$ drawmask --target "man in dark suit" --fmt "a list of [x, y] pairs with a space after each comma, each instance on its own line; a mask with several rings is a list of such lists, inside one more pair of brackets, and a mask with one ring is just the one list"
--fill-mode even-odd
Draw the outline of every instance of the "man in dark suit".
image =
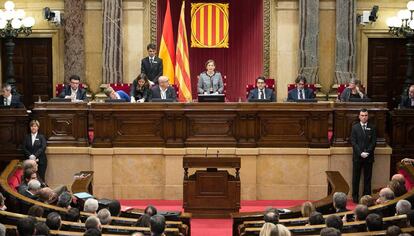
[[400, 107], [401, 108], [409, 108], [413, 109], [414, 107], [414, 85], [411, 85], [409, 88], [408, 92], [408, 96], [403, 96], [401, 100]]
[[376, 144], [376, 130], [374, 126], [370, 123], [368, 123], [368, 110], [364, 108], [359, 111], [359, 122], [352, 126], [351, 137], [351, 142], [353, 149], [353, 170], [352, 187], [352, 191], [353, 201], [357, 204], [359, 197], [359, 186], [360, 180], [361, 172], [362, 168], [364, 172], [364, 191], [363, 195], [371, 195], [371, 184], [372, 170], [374, 159], [374, 152]]
[[158, 84], [158, 80], [159, 78], [163, 73], [163, 63], [162, 59], [158, 58], [156, 55], [156, 45], [151, 43], [147, 46], [148, 56], [148, 57], [143, 58], [141, 61], [141, 73], [142, 73], [146, 74], [151, 85]]
[[35, 160], [38, 164], [38, 172], [41, 179], [45, 181], [45, 176], [47, 165], [47, 160], [45, 152], [46, 148], [46, 143], [47, 145], [46, 139], [43, 135], [38, 133], [38, 130], [41, 124], [36, 120], [32, 120], [30, 123], [30, 127], [31, 133], [25, 136], [23, 143], [23, 149], [26, 159]]
[[24, 192], [21, 194], [23, 195], [34, 200], [38, 200], [38, 194], [41, 188], [41, 184], [38, 180], [32, 179], [34, 180], [30, 180], [28, 184], [28, 189]]
[[70, 78], [70, 84], [65, 86], [63, 90], [60, 94], [59, 97], [62, 98], [69, 98], [73, 100], [71, 101], [82, 101], [87, 99], [86, 93], [85, 89], [81, 88], [79, 88], [80, 81], [80, 77], [76, 75], [72, 75]]
[[168, 77], [164, 76], [160, 76], [158, 82], [159, 80], [159, 85], [155, 86], [152, 87], [152, 96], [151, 100], [154, 99], [166, 99], [171, 100], [175, 102], [177, 101], [176, 92], [174, 88], [170, 86], [169, 85], [169, 81]]
[[296, 101], [301, 100], [312, 99], [314, 98], [314, 94], [312, 90], [308, 88], [305, 88], [305, 86], [307, 82], [306, 78], [302, 75], [300, 75], [296, 78], [295, 82], [296, 84], [296, 88], [289, 91], [287, 100], [290, 101]]
[[256, 80], [256, 88], [251, 90], [248, 97], [248, 101], [259, 99], [262, 100], [266, 100], [270, 102], [275, 102], [275, 94], [273, 90], [265, 87], [265, 78], [263, 77], [258, 77]]
[[16, 95], [12, 95], [11, 90], [12, 92], [12, 88], [11, 85], [7, 84], [5, 84], [4, 86], [3, 84], [2, 90], [3, 94], [0, 97], [0, 107], [20, 108], [22, 108], [25, 106], [21, 103], [20, 99], [20, 96]]

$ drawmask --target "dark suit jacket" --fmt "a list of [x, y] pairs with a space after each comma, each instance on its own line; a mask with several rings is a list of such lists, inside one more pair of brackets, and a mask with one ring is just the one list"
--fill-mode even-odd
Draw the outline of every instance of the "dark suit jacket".
[[157, 57], [154, 58], [154, 63], [151, 64], [149, 60], [149, 57], [147, 57], [141, 60], [141, 73], [143, 73], [147, 75], [148, 79], [156, 84], [158, 84], [158, 79], [163, 73], [163, 60]]
[[[24, 108], [24, 106], [22, 102], [20, 100], [20, 96], [16, 95], [12, 95], [11, 101], [10, 108]], [[2, 95], [0, 95], [0, 107], [4, 107], [4, 96]]]
[[24, 196], [34, 200], [38, 200], [38, 197], [35, 195], [33, 195], [27, 190], [22, 193], [20, 194], [24, 195]]
[[37, 156], [35, 157], [39, 159], [39, 165], [43, 165], [47, 164], [47, 160], [45, 152], [47, 143], [45, 137], [41, 134], [38, 133], [35, 140], [34, 145], [32, 145], [32, 141], [31, 134], [27, 134], [23, 142], [23, 149], [25, 157], [28, 159], [30, 155], [32, 155]]
[[[289, 91], [287, 100], [290, 101], [294, 101], [298, 100], [298, 92], [297, 88], [296, 88]], [[308, 88], [304, 88], [304, 95], [305, 99], [312, 99], [314, 98], [314, 94], [312, 90]]]
[[144, 98], [146, 103], [147, 102], [148, 102], [151, 97], [151, 89], [147, 87], [144, 87], [143, 90], [137, 90], [138, 83], [136, 79], [135, 79], [132, 84], [130, 90], [130, 96], [135, 98], [137, 100]]
[[[367, 130], [364, 132], [360, 122], [358, 122], [352, 126], [351, 137], [351, 142], [353, 149], [353, 161], [356, 162], [361, 162], [365, 161], [370, 162], [374, 162], [374, 152], [376, 144], [376, 130], [374, 126], [369, 122], [367, 124]], [[370, 155], [366, 158], [362, 158], [361, 155], [362, 152], [366, 152]]]
[[[86, 100], [87, 98], [86, 94], [86, 90], [84, 89], [78, 88], [76, 96], [77, 101], [78, 100]], [[65, 98], [65, 96], [70, 96], [71, 94], [71, 89], [70, 85], [65, 85], [63, 90], [62, 91], [59, 96], [61, 98]]]
[[403, 97], [402, 97], [400, 105], [400, 108], [412, 108], [410, 109], [414, 108], [414, 106], [411, 105], [411, 98], [409, 96], [405, 96]]
[[[171, 99], [175, 102], [176, 100], [177, 102], [176, 93], [175, 89], [171, 86], [170, 85], [167, 89], [166, 93], [166, 97], [167, 99]], [[151, 99], [156, 98], [161, 99], [161, 92], [159, 86], [157, 85], [158, 86], [153, 86], [151, 90], [152, 90], [152, 95]]]
[[[275, 102], [276, 98], [275, 99], [275, 94], [273, 90], [268, 88], [265, 88], [264, 91], [266, 98], [266, 100], [268, 100], [272, 102]], [[259, 99], [260, 95], [259, 94], [259, 89], [257, 88], [251, 90], [248, 97], [248, 101], [252, 100], [253, 99]]]

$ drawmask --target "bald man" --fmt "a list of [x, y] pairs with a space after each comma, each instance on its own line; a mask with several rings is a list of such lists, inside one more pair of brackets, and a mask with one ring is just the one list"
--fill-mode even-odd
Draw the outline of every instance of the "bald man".
[[387, 188], [382, 188], [379, 193], [379, 197], [376, 202], [378, 204], [382, 204], [394, 199], [395, 197], [394, 193], [390, 188], [386, 187]]
[[152, 96], [151, 100], [154, 99], [171, 100], [174, 102], [178, 101], [177, 100], [176, 96], [176, 92], [174, 88], [169, 85], [169, 81], [168, 77], [164, 76], [160, 76], [158, 79], [158, 81], [159, 85], [154, 86], [151, 88], [152, 92]]
[[408, 90], [408, 96], [403, 96], [401, 100], [400, 107], [401, 108], [406, 108], [413, 109], [414, 107], [414, 85], [411, 85]]

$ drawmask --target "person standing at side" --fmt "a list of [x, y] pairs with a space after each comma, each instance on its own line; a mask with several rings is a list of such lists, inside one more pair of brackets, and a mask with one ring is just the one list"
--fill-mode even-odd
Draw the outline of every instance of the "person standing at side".
[[364, 108], [359, 111], [359, 122], [352, 126], [351, 137], [351, 142], [353, 149], [353, 168], [352, 187], [352, 191], [353, 201], [357, 204], [359, 197], [359, 187], [361, 172], [363, 169], [364, 173], [364, 186], [363, 195], [371, 195], [371, 184], [372, 170], [374, 159], [374, 152], [376, 144], [376, 130], [374, 126], [368, 121], [368, 110]]
[[26, 159], [35, 160], [38, 164], [38, 171], [39, 175], [44, 182], [45, 180], [45, 176], [47, 165], [47, 159], [45, 154], [47, 141], [44, 135], [38, 133], [40, 125], [39, 121], [35, 120], [32, 120], [29, 125], [30, 125], [30, 129], [31, 133], [26, 135], [23, 144], [23, 149]]
[[156, 56], [157, 51], [156, 46], [157, 45], [150, 43], [147, 47], [148, 57], [143, 58], [141, 61], [141, 73], [143, 73], [147, 76], [151, 86], [155, 85], [153, 84], [158, 84], [158, 78], [163, 75], [163, 60]]

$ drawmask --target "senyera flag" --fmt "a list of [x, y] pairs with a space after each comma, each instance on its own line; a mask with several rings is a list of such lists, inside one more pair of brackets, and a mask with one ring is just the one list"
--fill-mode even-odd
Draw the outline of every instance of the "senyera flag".
[[185, 2], [183, 1], [179, 20], [177, 40], [176, 55], [175, 77], [175, 81], [179, 89], [179, 100], [183, 102], [188, 102], [192, 100], [191, 85], [191, 80], [189, 62], [189, 55], [187, 35], [186, 29], [185, 18]]
[[229, 33], [229, 10], [228, 12], [229, 5], [228, 3], [224, 4], [220, 3], [191, 3], [191, 47], [204, 48], [228, 48], [229, 46], [228, 42], [229, 38], [228, 31]]
[[175, 49], [173, 34], [172, 22], [171, 17], [170, 6], [170, 2], [171, 1], [167, 0], [167, 5], [166, 10], [163, 27], [162, 35], [160, 45], [159, 56], [163, 61], [163, 75], [168, 77], [169, 79], [170, 84], [174, 84], [174, 74], [175, 56], [175, 52], [174, 47]]

